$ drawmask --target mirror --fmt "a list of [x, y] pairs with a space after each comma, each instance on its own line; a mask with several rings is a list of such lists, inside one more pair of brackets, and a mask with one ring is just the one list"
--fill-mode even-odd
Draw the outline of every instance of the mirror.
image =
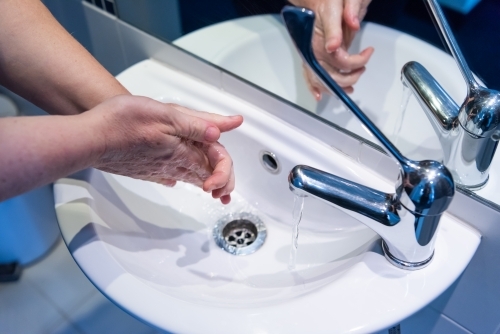
[[[119, 18], [161, 39], [175, 44], [263, 88], [296, 104], [306, 110], [357, 135], [374, 142], [373, 138], [335, 97], [325, 94], [318, 102], [309, 91], [307, 82], [303, 75], [302, 63], [291, 42], [278, 14], [286, 2], [281, 0], [216, 0], [208, 2], [201, 0], [114, 0], [114, 8]], [[401, 68], [408, 61], [415, 60], [423, 64], [459, 105], [463, 102], [466, 91], [465, 83], [453, 59], [443, 52], [444, 47], [428, 13], [423, 1], [407, 0], [394, 1], [384, 0], [371, 0], [361, 31], [354, 38], [349, 53], [355, 54], [370, 46], [375, 47], [375, 51], [366, 66], [366, 70], [355, 84], [351, 97], [400, 149], [409, 158], [442, 160], [443, 155], [439, 140], [427, 118], [415, 98], [408, 95], [409, 100], [406, 108], [402, 107], [405, 95], [400, 79]], [[484, 59], [484, 52], [495, 53], [493, 45], [486, 46], [483, 38], [470, 38], [498, 31], [499, 23], [488, 14], [493, 11], [493, 0], [483, 0], [468, 15], [445, 8], [445, 14], [470, 66], [477, 76], [491, 88], [500, 88], [500, 80], [496, 75], [499, 71], [500, 64]], [[476, 194], [491, 199], [488, 191], [480, 190]], [[109, 0], [88, 0], [95, 2], [109, 3]]]

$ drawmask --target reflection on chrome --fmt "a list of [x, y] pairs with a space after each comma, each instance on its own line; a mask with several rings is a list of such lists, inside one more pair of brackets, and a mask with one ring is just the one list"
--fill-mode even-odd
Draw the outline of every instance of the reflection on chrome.
[[409, 62], [402, 69], [402, 80], [404, 85], [410, 88], [424, 110], [440, 140], [444, 155], [443, 162], [451, 170], [456, 182], [470, 189], [481, 189], [488, 180], [490, 166], [498, 144], [500, 129], [500, 92], [483, 87], [476, 81], [465, 60], [439, 6], [435, 0], [427, 0], [427, 5], [435, 20], [438, 30], [448, 46], [460, 69], [468, 87], [468, 94], [460, 108], [425, 68], [417, 62]]
[[290, 189], [299, 196], [311, 196], [341, 207], [348, 213], [372, 229], [382, 237], [382, 247], [388, 261], [398, 267], [409, 270], [423, 269], [432, 260], [437, 230], [440, 218], [453, 199], [455, 187], [451, 172], [442, 164], [435, 161], [414, 161], [406, 158], [401, 153], [334, 81], [316, 60], [312, 51], [311, 43], [314, 26], [314, 13], [308, 9], [286, 6], [282, 12], [288, 31], [304, 61], [310, 66], [327, 88], [339, 97], [342, 101], [375, 136], [400, 166], [401, 174], [394, 193], [388, 194], [307, 166], [297, 166], [290, 172], [289, 179]]

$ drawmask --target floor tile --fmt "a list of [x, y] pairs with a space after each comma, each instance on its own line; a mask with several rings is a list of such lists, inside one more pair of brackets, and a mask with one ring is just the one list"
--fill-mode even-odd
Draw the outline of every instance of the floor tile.
[[58, 323], [63, 321], [64, 319], [55, 306], [48, 300], [36, 289], [32, 285], [28, 280], [22, 278], [17, 282], [0, 284], [0, 333], [19, 333], [42, 334], [49, 333], [49, 329]]
[[82, 332], [77, 329], [73, 324], [66, 320], [65, 320], [60, 323], [54, 327], [49, 330], [50, 334], [82, 334]]
[[151, 334], [155, 331], [149, 326], [129, 315], [107, 299], [100, 292], [96, 291], [94, 295], [69, 317], [77, 329], [86, 334], [105, 333], [136, 334]]
[[[399, 325], [400, 333], [405, 334], [419, 334], [423, 333], [430, 334], [440, 334], [444, 333], [449, 334], [470, 334], [472, 333], [429, 307], [423, 308], [423, 310], [404, 320]], [[386, 334], [390, 333], [389, 329], [375, 333], [377, 334]]]
[[65, 245], [61, 240], [52, 253], [39, 263], [26, 269], [23, 274], [25, 279], [29, 280], [37, 290], [51, 300], [61, 311], [66, 313], [76, 309], [92, 295], [96, 290], [77, 265], [71, 256]]

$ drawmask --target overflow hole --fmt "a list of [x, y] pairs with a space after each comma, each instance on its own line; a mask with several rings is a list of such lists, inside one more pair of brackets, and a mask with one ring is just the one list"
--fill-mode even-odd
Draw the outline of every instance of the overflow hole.
[[264, 151], [262, 152], [261, 153], [261, 163], [264, 168], [270, 172], [274, 174], [276, 174], [280, 172], [280, 165], [278, 160], [275, 154], [270, 152]]

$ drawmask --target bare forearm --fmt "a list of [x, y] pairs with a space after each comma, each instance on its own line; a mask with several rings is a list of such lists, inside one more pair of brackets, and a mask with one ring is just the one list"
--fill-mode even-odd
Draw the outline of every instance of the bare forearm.
[[103, 136], [99, 131], [101, 125], [85, 115], [70, 116], [45, 116], [8, 118], [0, 120], [0, 151], [3, 155], [0, 159], [0, 201], [17, 195], [34, 188], [54, 181], [59, 178], [85, 168], [92, 166], [99, 157], [103, 150]]
[[52, 114], [76, 114], [90, 109], [109, 98], [118, 95], [128, 94], [127, 90], [108, 72], [56, 21], [40, 0], [1, 0], [0, 5], [0, 83], [20, 95]]

